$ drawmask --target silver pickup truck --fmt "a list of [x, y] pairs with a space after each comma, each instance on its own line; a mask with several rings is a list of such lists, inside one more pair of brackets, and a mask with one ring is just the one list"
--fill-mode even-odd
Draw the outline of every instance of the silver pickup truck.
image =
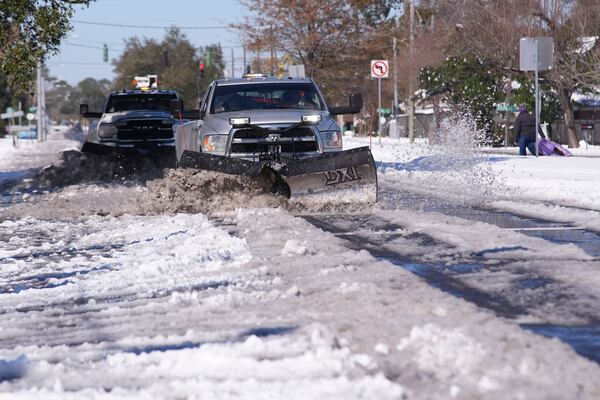
[[[296, 198], [319, 193], [331, 194], [342, 189], [355, 195], [360, 192], [365, 201], [375, 201], [377, 189], [376, 171], [369, 148], [364, 148], [342, 151], [342, 135], [339, 127], [333, 118], [334, 115], [359, 112], [362, 106], [362, 95], [351, 94], [348, 107], [327, 107], [319, 90], [311, 79], [282, 79], [257, 77], [251, 78], [213, 81], [207, 89], [200, 106], [199, 119], [177, 126], [175, 136], [177, 161], [180, 166], [251, 176], [256, 176], [267, 173], [273, 177], [273, 190], [289, 197]], [[174, 115], [183, 111], [181, 103], [176, 101], [170, 107]]]

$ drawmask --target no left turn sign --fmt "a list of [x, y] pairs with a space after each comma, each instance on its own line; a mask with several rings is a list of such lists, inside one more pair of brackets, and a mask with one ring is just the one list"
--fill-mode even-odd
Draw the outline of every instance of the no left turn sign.
[[388, 60], [371, 60], [371, 77], [374, 78], [388, 78], [389, 76], [389, 65]]

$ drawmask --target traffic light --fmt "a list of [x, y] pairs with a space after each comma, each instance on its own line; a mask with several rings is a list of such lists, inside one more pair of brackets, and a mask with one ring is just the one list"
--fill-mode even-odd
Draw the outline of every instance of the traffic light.
[[202, 61], [199, 65], [199, 69], [200, 77], [204, 77], [205, 64]]
[[211, 65], [212, 59], [211, 49], [209, 46], [206, 51], [206, 63], [209, 67]]
[[108, 62], [108, 47], [106, 43], [103, 46], [103, 60], [104, 62]]
[[168, 55], [168, 51], [164, 50], [162, 54], [163, 58], [163, 66], [167, 67], [169, 64]]

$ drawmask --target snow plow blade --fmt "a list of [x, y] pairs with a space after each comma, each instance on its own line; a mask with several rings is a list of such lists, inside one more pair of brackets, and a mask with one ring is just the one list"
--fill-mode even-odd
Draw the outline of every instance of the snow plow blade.
[[95, 154], [101, 155], [112, 156], [118, 156], [120, 153], [119, 149], [114, 147], [91, 142], [84, 142], [80, 152], [84, 153]]
[[124, 161], [128, 160], [132, 162], [144, 160], [153, 160], [160, 168], [170, 168], [175, 166], [175, 151], [174, 147], [168, 147], [128, 148], [122, 148], [90, 142], [84, 142], [84, 143], [80, 151], [83, 153], [98, 155], [111, 160], [119, 160]]
[[262, 175], [268, 177], [273, 185], [273, 192], [284, 195], [289, 198], [291, 202], [309, 205], [314, 204], [349, 203], [372, 203], [377, 201], [377, 179], [375, 163], [368, 146], [340, 152], [328, 153], [313, 157], [282, 162], [264, 161], [260, 162], [195, 152], [187, 150], [183, 152], [179, 165], [185, 168], [191, 168], [214, 171], [234, 175], [239, 175], [256, 178]]
[[332, 153], [327, 153], [314, 157], [290, 161], [281, 169], [280, 174], [289, 187], [291, 201], [306, 204], [359, 203], [373, 203], [377, 201], [377, 180], [376, 167], [369, 147], [361, 147], [354, 149]]
[[182, 154], [179, 164], [180, 167], [214, 171], [232, 175], [240, 175], [253, 178], [257, 177], [261, 174], [263, 167], [261, 163], [247, 160], [196, 152], [185, 150]]

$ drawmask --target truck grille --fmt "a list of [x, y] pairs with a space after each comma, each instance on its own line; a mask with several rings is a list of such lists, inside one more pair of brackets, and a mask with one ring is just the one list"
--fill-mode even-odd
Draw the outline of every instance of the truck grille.
[[298, 127], [286, 130], [264, 130], [253, 128], [243, 128], [234, 132], [230, 150], [230, 154], [244, 154], [277, 153], [288, 153], [300, 156], [304, 153], [318, 152], [318, 145], [313, 130], [305, 127]]
[[172, 124], [172, 122], [164, 123], [163, 120], [130, 120], [128, 121], [120, 122], [116, 124], [118, 131], [117, 136], [119, 140], [142, 140], [169, 139], [174, 139]]

